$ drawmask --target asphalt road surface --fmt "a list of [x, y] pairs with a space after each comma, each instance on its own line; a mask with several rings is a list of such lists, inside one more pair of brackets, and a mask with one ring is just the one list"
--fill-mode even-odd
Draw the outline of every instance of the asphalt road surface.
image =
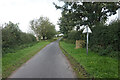
[[28, 61], [18, 69], [15, 71], [13, 73], [9, 78], [75, 78], [75, 74], [68, 61], [62, 52], [59, 47], [59, 43], [58, 45], [59, 40], [56, 41], [49, 44], [38, 53], [34, 56]]

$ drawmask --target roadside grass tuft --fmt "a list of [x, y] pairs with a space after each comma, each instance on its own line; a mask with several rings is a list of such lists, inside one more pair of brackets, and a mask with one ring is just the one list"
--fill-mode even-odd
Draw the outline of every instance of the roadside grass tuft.
[[93, 52], [89, 50], [88, 55], [86, 53], [86, 49], [82, 48], [78, 49], [75, 49], [75, 44], [67, 43], [66, 43], [62, 41], [61, 40], [60, 45], [61, 47], [65, 49], [65, 51], [67, 51], [76, 61], [82, 65], [89, 74], [95, 78], [118, 78], [118, 59], [104, 56], [101, 56], [96, 53]]

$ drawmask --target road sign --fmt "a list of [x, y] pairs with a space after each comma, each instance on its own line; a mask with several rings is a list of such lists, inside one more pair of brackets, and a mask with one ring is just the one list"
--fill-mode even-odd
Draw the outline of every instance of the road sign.
[[86, 27], [83, 31], [83, 33], [92, 33], [91, 29], [87, 26]]
[[92, 33], [91, 29], [87, 26], [86, 27], [83, 31], [83, 33], [87, 33], [87, 41], [86, 50], [88, 56], [88, 39], [89, 33]]

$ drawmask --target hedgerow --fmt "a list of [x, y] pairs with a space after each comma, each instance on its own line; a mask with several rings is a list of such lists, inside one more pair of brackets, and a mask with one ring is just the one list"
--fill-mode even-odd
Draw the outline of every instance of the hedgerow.
[[[4, 27], [2, 27], [2, 53], [4, 54], [10, 52], [11, 50], [12, 49], [16, 48], [17, 46], [21, 46], [21, 45], [29, 43], [36, 42], [36, 37], [35, 39], [34, 35], [26, 33], [23, 32], [19, 29], [18, 24], [15, 24], [11, 22], [4, 24]], [[15, 50], [12, 50], [12, 52], [13, 51]]]

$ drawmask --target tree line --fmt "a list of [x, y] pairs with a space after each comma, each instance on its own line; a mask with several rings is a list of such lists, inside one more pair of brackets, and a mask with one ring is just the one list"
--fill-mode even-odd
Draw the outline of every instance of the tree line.
[[[120, 3], [116, 2], [111, 3], [99, 2], [64, 2], [64, 5], [62, 6], [58, 6], [57, 4], [53, 3], [55, 5], [56, 9], [58, 9], [62, 10], [62, 18], [61, 16], [58, 23], [60, 27], [60, 31], [63, 35], [64, 33], [64, 38], [65, 38], [69, 41], [73, 43], [75, 43], [76, 40], [85, 40], [86, 42], [86, 35], [84, 34], [82, 34], [83, 28], [81, 30], [81, 27], [85, 27], [87, 25], [91, 28], [93, 33], [91, 34], [90, 35], [90, 43], [89, 48], [90, 46], [91, 50], [96, 51], [102, 54], [109, 54], [110, 51], [119, 51], [118, 44], [119, 38], [118, 33], [119, 35], [119, 29], [118, 25], [120, 22], [118, 21], [114, 22], [109, 25], [106, 25], [106, 22], [109, 16], [117, 14], [116, 13], [116, 12], [120, 7]], [[101, 52], [100, 52], [100, 48], [101, 48]]]
[[6, 23], [1, 26], [2, 27], [1, 32], [2, 30], [2, 54], [10, 53], [15, 52], [15, 49], [28, 47], [33, 45], [33, 43], [37, 42], [38, 38], [39, 40], [42, 39], [40, 40], [51, 39], [56, 34], [55, 25], [52, 24], [47, 17], [40, 17], [40, 19], [31, 20], [30, 22], [30, 26], [28, 26], [32, 29], [30, 30], [33, 30], [35, 34], [27, 33], [22, 32], [19, 28], [19, 25], [17, 23], [15, 24], [10, 21], [8, 22], [10, 23]]
[[31, 43], [36, 41], [36, 37], [35, 39], [34, 35], [27, 33], [22, 32], [19, 28], [18, 25], [19, 24], [15, 24], [11, 22], [7, 23], [6, 22], [3, 26], [5, 27], [2, 27], [2, 53], [4, 54], [10, 52], [10, 49], [13, 48], [14, 48], [23, 44]]

